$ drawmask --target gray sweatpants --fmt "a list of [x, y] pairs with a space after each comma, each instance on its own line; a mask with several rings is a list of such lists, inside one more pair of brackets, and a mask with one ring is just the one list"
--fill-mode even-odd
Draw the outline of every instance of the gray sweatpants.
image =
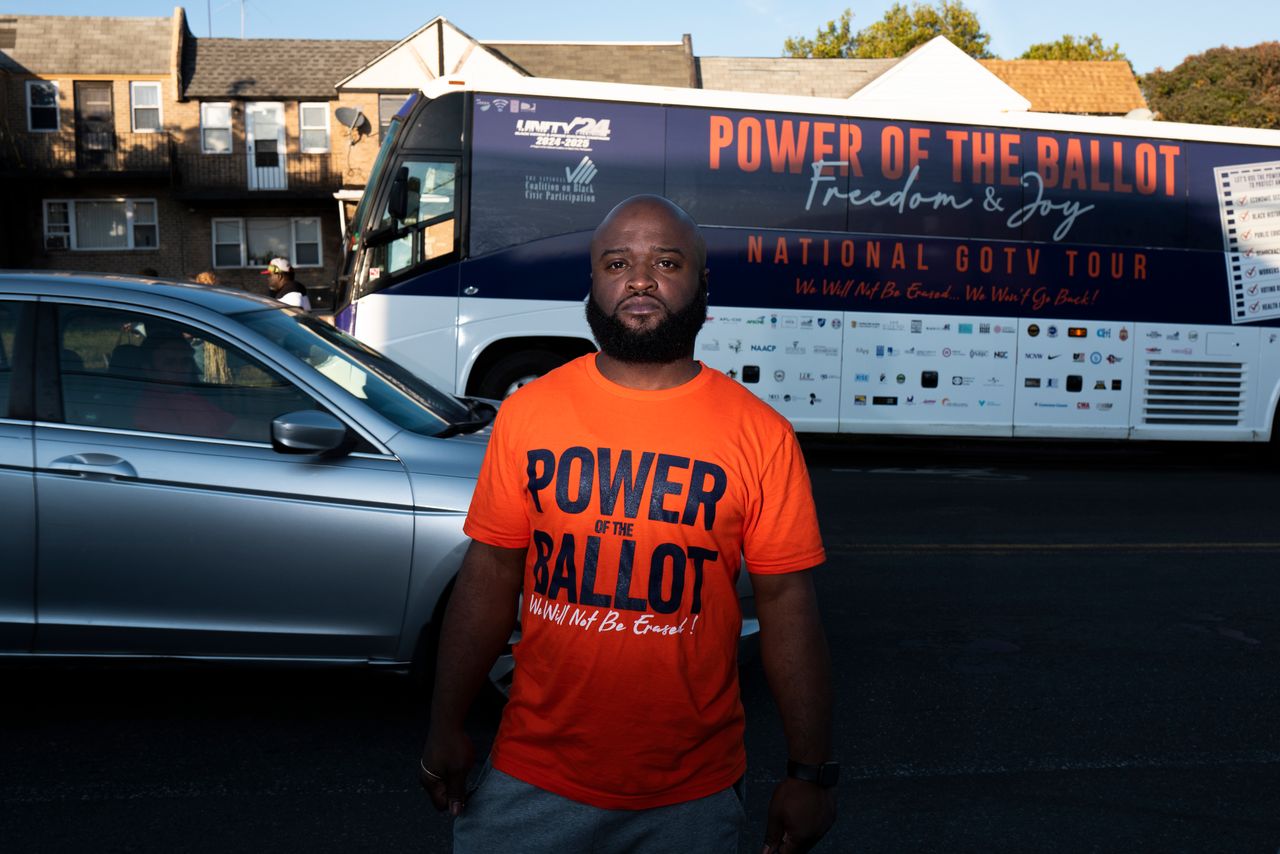
[[742, 784], [693, 801], [645, 810], [602, 809], [570, 800], [524, 782], [486, 765], [462, 816], [454, 823], [454, 854], [680, 854], [739, 854], [739, 837], [745, 824]]

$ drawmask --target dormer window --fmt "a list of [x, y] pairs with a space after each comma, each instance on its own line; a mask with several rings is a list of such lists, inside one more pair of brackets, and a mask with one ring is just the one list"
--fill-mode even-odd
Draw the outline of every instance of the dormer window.
[[161, 105], [161, 84], [157, 82], [141, 82], [135, 81], [130, 84], [132, 114], [132, 128], [134, 132], [159, 132], [162, 128]]

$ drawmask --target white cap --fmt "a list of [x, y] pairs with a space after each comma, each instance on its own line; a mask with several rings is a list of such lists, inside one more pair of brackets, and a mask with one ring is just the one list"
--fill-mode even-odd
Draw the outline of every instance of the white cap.
[[285, 272], [292, 272], [292, 266], [289, 260], [281, 257], [271, 259], [266, 269], [262, 271], [262, 274], [267, 274]]

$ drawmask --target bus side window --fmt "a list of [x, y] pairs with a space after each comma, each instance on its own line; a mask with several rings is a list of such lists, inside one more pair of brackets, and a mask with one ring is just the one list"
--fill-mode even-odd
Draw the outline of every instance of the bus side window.
[[[407, 201], [404, 220], [398, 224], [408, 232], [384, 246], [374, 248], [370, 268], [379, 268], [379, 275], [392, 275], [453, 252], [456, 242], [455, 190], [456, 166], [452, 161], [407, 160], [401, 163], [398, 169], [407, 171]], [[389, 225], [396, 224], [390, 210], [384, 210], [381, 223]]]

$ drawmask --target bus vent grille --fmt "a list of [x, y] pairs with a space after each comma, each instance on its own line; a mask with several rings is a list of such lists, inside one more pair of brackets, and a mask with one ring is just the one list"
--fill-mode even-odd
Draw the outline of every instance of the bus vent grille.
[[1239, 362], [1193, 361], [1186, 360], [1152, 360], [1148, 362], [1143, 401], [1143, 423], [1153, 425], [1238, 426], [1244, 417], [1246, 376], [1246, 366]]

